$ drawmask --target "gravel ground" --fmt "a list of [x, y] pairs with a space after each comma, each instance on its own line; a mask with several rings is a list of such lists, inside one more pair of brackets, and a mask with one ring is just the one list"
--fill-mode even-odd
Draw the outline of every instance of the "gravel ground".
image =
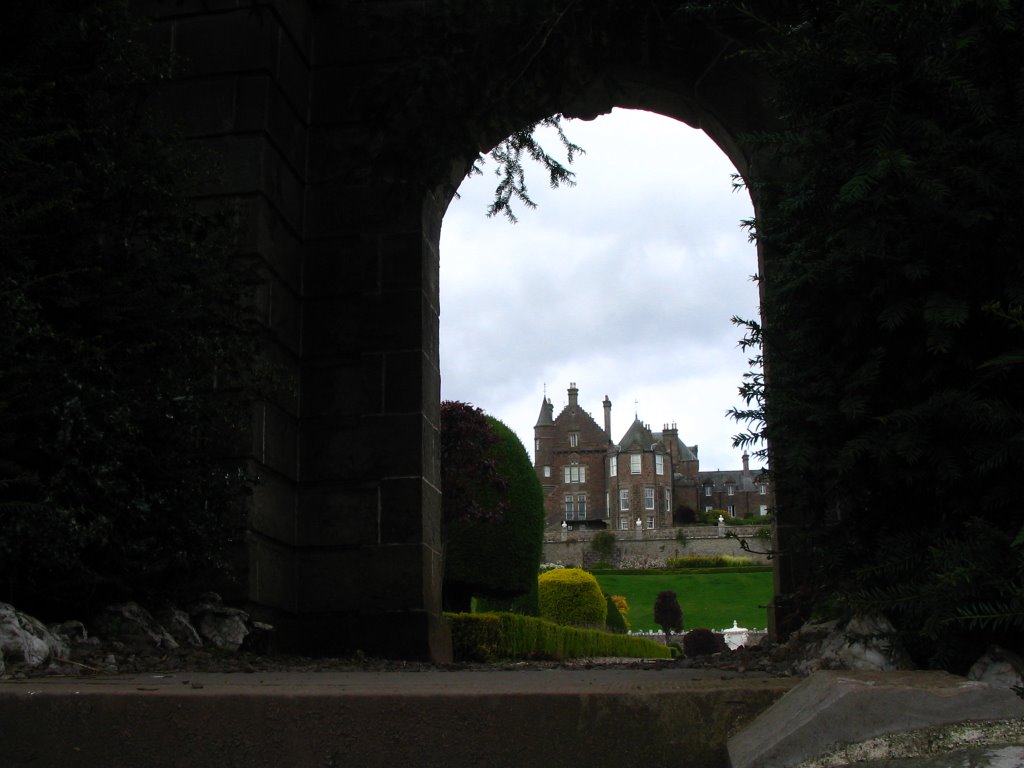
[[584, 658], [561, 661], [534, 660], [493, 663], [467, 663], [437, 664], [379, 659], [360, 655], [346, 658], [312, 658], [279, 654], [263, 655], [254, 653], [221, 651], [210, 648], [181, 648], [170, 650], [155, 648], [130, 648], [118, 642], [94, 642], [90, 644], [75, 644], [68, 658], [32, 670], [12, 665], [2, 677], [13, 678], [60, 675], [65, 676], [97, 676], [142, 673], [199, 672], [244, 673], [267, 672], [369, 671], [478, 670], [509, 671], [530, 669], [617, 668], [660, 669], [688, 668], [759, 672], [773, 676], [793, 676], [792, 664], [778, 648], [764, 643], [759, 647], [693, 658], [673, 660], [621, 658]]

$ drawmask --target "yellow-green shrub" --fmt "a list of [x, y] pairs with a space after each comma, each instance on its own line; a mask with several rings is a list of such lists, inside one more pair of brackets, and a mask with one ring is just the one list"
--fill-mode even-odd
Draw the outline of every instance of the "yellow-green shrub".
[[541, 617], [558, 624], [592, 626], [604, 626], [607, 618], [606, 600], [595, 577], [591, 574], [578, 568], [566, 568], [544, 572], [538, 579], [538, 599]]
[[592, 657], [670, 658], [672, 651], [663, 645], [648, 639], [560, 625], [533, 617], [507, 613], [486, 614], [446, 614], [452, 631], [454, 657], [456, 661], [494, 661], [502, 659], [562, 659]]

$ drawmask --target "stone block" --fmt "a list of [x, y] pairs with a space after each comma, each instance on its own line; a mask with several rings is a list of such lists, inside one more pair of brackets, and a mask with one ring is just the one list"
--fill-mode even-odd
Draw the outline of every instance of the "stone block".
[[355, 353], [368, 353], [422, 349], [426, 343], [432, 345], [424, 350], [426, 354], [436, 353], [436, 340], [431, 335], [424, 339], [424, 303], [422, 294], [416, 290], [411, 292], [337, 297], [313, 297], [304, 300], [304, 354], [316, 357], [349, 356]]
[[383, 375], [383, 357], [379, 355], [355, 355], [330, 361], [310, 363], [303, 368], [302, 389], [303, 417], [308, 418], [320, 418], [350, 420], [364, 414], [381, 412], [383, 404], [381, 383]]
[[296, 231], [264, 196], [253, 195], [235, 200], [234, 206], [239, 216], [241, 237], [238, 244], [240, 252], [260, 254], [269, 269], [287, 285], [297, 292], [301, 286], [301, 270], [304, 250]]
[[259, 402], [254, 405], [254, 422], [252, 454], [255, 459], [278, 472], [285, 477], [294, 480], [297, 476], [297, 456], [298, 432], [295, 418], [273, 403]]
[[267, 325], [276, 338], [288, 349], [297, 354], [301, 351], [301, 311], [298, 299], [289, 286], [275, 277], [268, 277], [268, 304]]
[[259, 536], [251, 532], [247, 537], [249, 576], [249, 599], [258, 604], [269, 607], [292, 611], [296, 609], [297, 582], [298, 567], [294, 551], [288, 547]]
[[260, 480], [253, 489], [249, 519], [250, 528], [255, 532], [281, 543], [289, 545], [295, 545], [297, 494], [294, 482], [265, 471], [260, 473]]
[[207, 75], [225, 72], [239, 72], [259, 70], [275, 74], [281, 33], [280, 23], [268, 8], [245, 8], [226, 13], [201, 15], [177, 19], [174, 23], [174, 49], [181, 62], [181, 75]]
[[383, 477], [418, 477], [422, 475], [422, 433], [426, 423], [420, 413], [367, 416], [347, 423], [329, 422], [319, 419], [303, 422], [301, 439], [302, 477], [304, 482], [373, 481]]
[[419, 231], [422, 217], [422, 192], [413, 186], [376, 173], [367, 183], [356, 183], [348, 179], [312, 184], [308, 186], [306, 228], [307, 235], [316, 239], [360, 233], [393, 233]]
[[421, 290], [428, 294], [437, 293], [439, 276], [437, 272], [437, 265], [424, 258], [423, 236], [420, 231], [393, 234], [380, 237], [381, 283], [382, 290], [389, 291]]
[[381, 542], [385, 544], [414, 544], [420, 542], [433, 549], [440, 549], [441, 496], [439, 491], [421, 478], [385, 478], [380, 485], [380, 530]]
[[303, 612], [323, 612], [385, 609], [397, 611], [423, 609], [423, 585], [422, 568], [424, 552], [422, 544], [366, 547], [355, 550], [297, 552], [300, 585], [299, 610]]
[[434, 365], [421, 350], [387, 352], [383, 357], [383, 410], [389, 412], [404, 412], [417, 410], [440, 402], [440, 377], [434, 377]]
[[354, 295], [367, 291], [374, 291], [379, 289], [377, 238], [354, 235], [317, 241], [307, 245], [304, 256], [303, 297]]
[[998, 720], [1024, 717], [1024, 702], [1010, 690], [994, 688], [943, 672], [875, 672], [821, 671], [806, 679], [729, 741], [728, 748], [732, 768], [782, 768], [799, 765], [841, 745], [858, 743], [880, 736], [945, 724], [976, 720]]
[[232, 131], [235, 125], [236, 89], [235, 77], [227, 76], [202, 80], [176, 81], [165, 84], [157, 92], [153, 100], [153, 107], [160, 116], [164, 125], [180, 131], [184, 136], [201, 136], [218, 135]]
[[354, 548], [380, 543], [380, 492], [375, 484], [359, 486], [327, 485], [304, 486], [300, 492], [297, 526], [297, 545], [302, 546], [320, 546]]
[[379, 131], [366, 122], [334, 124], [327, 126], [316, 125], [310, 128], [308, 178], [312, 183], [338, 183], [364, 185], [372, 180], [373, 170], [368, 160], [370, 148], [379, 138]]
[[[287, 33], [281, 39], [276, 74], [276, 79], [281, 93], [297, 114], [305, 121], [309, 120], [311, 101], [311, 73], [306, 55], [308, 44], [304, 44]], [[293, 7], [304, 5], [299, 3], [290, 2], [283, 5]]]

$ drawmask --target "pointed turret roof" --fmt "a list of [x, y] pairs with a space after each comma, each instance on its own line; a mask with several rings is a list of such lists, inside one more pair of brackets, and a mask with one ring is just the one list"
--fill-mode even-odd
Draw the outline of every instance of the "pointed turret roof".
[[639, 418], [635, 418], [634, 422], [632, 423], [623, 437], [619, 442], [620, 450], [650, 450], [652, 446], [656, 441], [650, 429], [639, 420]]
[[554, 422], [553, 415], [553, 405], [550, 400], [545, 396], [542, 401], [540, 412], [535, 427], [548, 426], [553, 426]]

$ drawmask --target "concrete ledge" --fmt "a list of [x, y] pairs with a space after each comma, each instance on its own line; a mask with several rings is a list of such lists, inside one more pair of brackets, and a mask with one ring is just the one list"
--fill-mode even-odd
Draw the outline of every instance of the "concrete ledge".
[[568, 670], [195, 674], [98, 678], [39, 678], [0, 683], [0, 765], [7, 767], [216, 766], [274, 767], [381, 766], [521, 768], [525, 766], [636, 765], [685, 764], [694, 768], [727, 766], [726, 739], [792, 687], [797, 681], [756, 675], [671, 669], [651, 670]]
[[[780, 768], [812, 764], [818, 757], [848, 754], [847, 745], [862, 744], [889, 734], [899, 734], [963, 722], [1000, 721], [1024, 717], [1024, 702], [1010, 690], [995, 688], [942, 672], [872, 672], [828, 671], [816, 673], [802, 682], [728, 742], [728, 749], [732, 768]], [[822, 764], [846, 764], [841, 760], [826, 760]]]

